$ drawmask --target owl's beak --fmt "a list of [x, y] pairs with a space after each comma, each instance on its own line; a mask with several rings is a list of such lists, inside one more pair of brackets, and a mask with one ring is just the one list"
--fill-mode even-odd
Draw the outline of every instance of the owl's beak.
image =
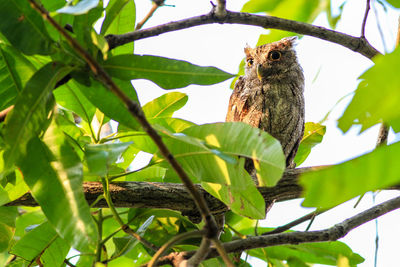
[[262, 65], [260, 64], [258, 65], [257, 66], [257, 76], [260, 81], [262, 80]]

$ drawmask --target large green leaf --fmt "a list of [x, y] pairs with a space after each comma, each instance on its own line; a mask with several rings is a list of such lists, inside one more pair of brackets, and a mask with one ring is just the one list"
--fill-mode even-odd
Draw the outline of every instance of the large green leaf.
[[321, 143], [326, 131], [326, 126], [319, 124], [320, 123], [307, 122], [305, 125], [304, 135], [302, 139], [295, 158], [295, 162], [297, 166], [298, 166], [304, 162], [310, 153], [312, 148], [318, 144]]
[[243, 7], [241, 11], [244, 12], [256, 13], [261, 12], [267, 12], [272, 10], [277, 7], [278, 4], [284, 1], [278, 0], [265, 1], [263, 0], [251, 0], [247, 2], [246, 2]]
[[281, 177], [285, 168], [285, 159], [279, 142], [267, 133], [258, 129], [252, 127], [244, 123], [238, 122], [234, 123], [218, 123], [195, 126], [185, 129], [182, 133], [204, 140], [207, 147], [212, 153], [223, 159], [218, 151], [228, 155], [236, 155], [253, 159], [257, 173], [258, 182], [262, 186], [274, 186]]
[[188, 99], [188, 97], [186, 94], [178, 92], [172, 92], [163, 95], [149, 102], [143, 106], [143, 110], [147, 118], [151, 118], [168, 117], [172, 117], [173, 113], [185, 105]]
[[52, 91], [56, 83], [68, 73], [71, 71], [71, 67], [66, 66], [56, 63], [49, 63], [36, 72], [27, 83], [23, 91], [18, 98], [12, 113], [8, 115], [5, 124], [3, 133], [4, 141], [6, 145], [6, 149], [4, 154], [5, 170], [11, 167], [16, 160], [22, 156], [26, 156], [26, 145], [31, 138], [37, 135], [45, 130], [45, 125], [48, 120], [49, 112], [53, 109], [54, 101]]
[[17, 96], [23, 89], [26, 83], [35, 71], [35, 69], [28, 59], [22, 55], [19, 51], [12, 47], [4, 44], [0, 44], [0, 111], [15, 103], [14, 102]]
[[375, 65], [360, 76], [362, 80], [357, 89], [353, 98], [338, 122], [338, 126], [343, 132], [347, 132], [352, 125], [361, 125], [361, 132], [376, 124], [382, 120], [392, 126], [396, 132], [400, 131], [400, 113], [399, 109], [400, 103], [400, 75], [398, 75], [398, 69], [400, 69], [400, 49], [398, 48], [390, 54], [384, 55], [379, 55], [374, 58]]
[[43, 20], [37, 11], [30, 7], [29, 1], [21, 0], [9, 0], [5, 1], [0, 1], [0, 15], [2, 22], [0, 25], [0, 31], [10, 42], [14, 47], [29, 55], [36, 54], [49, 54], [51, 51], [52, 41], [49, 36], [44, 25]]
[[338, 165], [324, 168], [320, 170], [312, 171], [301, 176], [300, 182], [304, 188], [305, 199], [303, 203], [304, 206], [322, 207], [326, 208], [335, 206], [343, 202], [369, 191], [386, 188], [386, 187], [400, 183], [400, 169], [398, 163], [398, 155], [400, 155], [400, 141], [391, 145], [378, 148], [372, 152], [357, 158], [348, 161]]
[[95, 249], [97, 240], [97, 229], [91, 216], [90, 211], [82, 190], [82, 177], [83, 173], [81, 161], [68, 142], [62, 131], [58, 129], [57, 124], [53, 122], [45, 134], [43, 142], [37, 138], [32, 138], [27, 147], [27, 155], [20, 161], [19, 165], [24, 175], [24, 178], [31, 190], [32, 195], [39, 204], [51, 224], [60, 236], [75, 248], [82, 252], [93, 253]]
[[[95, 106], [107, 116], [112, 119], [132, 129], [139, 129], [139, 124], [120, 99], [98, 82], [94, 80], [91, 80], [91, 85], [87, 87], [82, 85], [78, 86], [83, 95]], [[124, 81], [117, 79], [113, 79], [116, 84], [134, 101], [138, 101], [135, 89], [133, 87], [130, 81]]]
[[214, 67], [203, 67], [192, 64], [188, 62], [161, 57], [145, 55], [144, 56], [127, 54], [125, 55], [119, 55], [112, 57], [104, 62], [104, 67], [109, 74], [117, 78], [126, 80], [139, 79], [148, 79], [154, 82], [162, 88], [165, 89], [181, 88], [193, 84], [208, 85], [218, 83], [230, 78], [234, 76]]

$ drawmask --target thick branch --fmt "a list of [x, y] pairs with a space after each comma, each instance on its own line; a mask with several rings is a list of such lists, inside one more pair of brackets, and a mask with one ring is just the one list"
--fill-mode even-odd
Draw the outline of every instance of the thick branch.
[[[110, 194], [115, 207], [157, 208], [162, 209], [173, 209], [191, 217], [199, 217], [195, 204], [191, 196], [183, 184], [162, 183], [150, 182], [117, 182], [109, 185]], [[258, 187], [265, 200], [270, 202], [274, 200], [281, 201], [292, 199], [300, 197], [302, 190], [297, 181], [300, 174], [318, 168], [315, 167], [311, 168], [287, 169], [280, 182], [274, 187]], [[84, 193], [89, 205], [98, 199], [97, 198], [103, 194], [103, 188], [100, 182], [86, 182], [83, 187]], [[201, 186], [197, 185], [197, 189], [204, 198], [213, 214], [218, 214], [227, 211], [227, 207], [221, 202], [206, 192]], [[7, 204], [9, 206], [37, 206], [37, 204], [29, 192], [18, 199]], [[97, 202], [94, 207], [108, 207], [104, 199]]]
[[160, 34], [201, 25], [217, 23], [240, 24], [258, 26], [268, 29], [276, 29], [294, 32], [299, 34], [312, 36], [341, 45], [355, 52], [357, 52], [369, 58], [373, 57], [379, 53], [375, 48], [371, 46], [365, 38], [359, 38], [325, 28], [291, 20], [268, 16], [263, 16], [240, 12], [226, 11], [226, 16], [223, 18], [217, 17], [214, 10], [208, 14], [172, 22], [150, 28], [119, 35], [111, 35], [105, 36], [111, 49], [124, 44], [137, 40], [155, 36]]
[[[282, 233], [270, 235], [255, 236], [229, 242], [223, 244], [228, 253], [239, 252], [250, 249], [267, 247], [271, 246], [291, 244], [298, 244], [303, 243], [318, 242], [335, 241], [345, 236], [352, 230], [365, 223], [375, 219], [393, 210], [400, 208], [400, 197], [397, 197], [369, 209], [339, 223], [330, 228], [322, 230], [305, 232], [298, 232]], [[176, 258], [190, 258], [194, 253], [194, 251], [187, 251], [189, 252], [176, 253], [162, 257], [158, 263], [160, 265], [173, 263]], [[217, 257], [218, 255], [215, 249], [212, 249], [207, 258]]]

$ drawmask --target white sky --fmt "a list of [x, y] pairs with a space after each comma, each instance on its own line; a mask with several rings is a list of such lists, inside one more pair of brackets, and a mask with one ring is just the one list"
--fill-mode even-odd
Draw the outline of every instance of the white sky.
[[[137, 41], [135, 45], [135, 53], [156, 55], [184, 60], [203, 66], [214, 66], [231, 73], [237, 73], [239, 63], [244, 56], [243, 49], [247, 42], [250, 46], [255, 46], [259, 35], [267, 31], [257, 27], [240, 25], [212, 24], [164, 34], [160, 36]], [[303, 37], [297, 47], [299, 59], [304, 69], [306, 80], [306, 121], [319, 122], [341, 97], [353, 91], [358, 83], [356, 78], [372, 64], [368, 59], [343, 47], [310, 37]], [[306, 162], [301, 166], [311, 166], [337, 163], [362, 154], [374, 148], [378, 127], [374, 127], [359, 136], [357, 129], [353, 128], [344, 136], [336, 126], [336, 121], [351, 98], [348, 98], [335, 108], [326, 122], [327, 131], [322, 144], [314, 148]], [[208, 86], [192, 85], [178, 91], [189, 94], [189, 100], [185, 107], [175, 113], [175, 117], [187, 119], [199, 124], [224, 121], [229, 98], [231, 91], [229, 87], [231, 80], [216, 85]], [[396, 211], [379, 218], [379, 247], [378, 266], [398, 266], [398, 249], [400, 212]], [[209, 1], [166, 0], [167, 4], [175, 5], [175, 7], [163, 7], [158, 9], [153, 17], [145, 24], [144, 28], [157, 25], [171, 21], [208, 13], [211, 7]], [[367, 260], [361, 267], [373, 266], [375, 242], [375, 222], [370, 222], [353, 231], [342, 240]], [[315, 220], [312, 229], [320, 229], [331, 226], [373, 205], [372, 194], [367, 194], [357, 209], [352, 209], [355, 199], [334, 210], [320, 216]], [[263, 225], [268, 226], [278, 226], [289, 222], [311, 211], [300, 207], [301, 199], [275, 204]], [[342, 19], [339, 23], [337, 30], [353, 35], [359, 36], [365, 6], [364, 1], [350, 0], [345, 6]], [[396, 34], [398, 11], [389, 9], [389, 17], [380, 12], [379, 16], [388, 48], [392, 50]], [[133, 83], [143, 104], [167, 92], [148, 80], [137, 80]], [[367, 25], [366, 38], [379, 50], [384, 52], [380, 36], [377, 30], [374, 14], [371, 10]], [[141, 20], [151, 7], [151, 1], [137, 1], [137, 21]], [[227, 0], [227, 9], [238, 12], [246, 1], [240, 0]], [[379, 193], [376, 199], [377, 204], [400, 194], [396, 192]], [[321, 26], [328, 26], [325, 17], [320, 15], [314, 23]], [[307, 224], [295, 228], [303, 231]], [[391, 133], [390, 140], [399, 139]], [[265, 266], [261, 262], [255, 266]], [[376, 5], [380, 11], [380, 6]]]

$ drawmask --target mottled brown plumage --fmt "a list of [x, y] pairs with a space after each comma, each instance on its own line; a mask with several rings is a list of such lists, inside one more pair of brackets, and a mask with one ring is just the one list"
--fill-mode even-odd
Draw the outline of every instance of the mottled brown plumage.
[[[226, 121], [241, 121], [268, 132], [274, 137], [280, 141], [284, 153], [286, 157], [286, 166], [290, 168], [296, 167], [293, 161], [304, 131], [304, 78], [301, 66], [299, 65], [294, 48], [295, 37], [289, 37], [273, 43], [267, 44], [253, 48], [245, 47], [246, 61], [245, 75], [240, 77], [236, 83], [235, 87], [230, 99]], [[253, 167], [252, 163], [249, 159], [246, 163], [246, 168], [251, 174]]]

